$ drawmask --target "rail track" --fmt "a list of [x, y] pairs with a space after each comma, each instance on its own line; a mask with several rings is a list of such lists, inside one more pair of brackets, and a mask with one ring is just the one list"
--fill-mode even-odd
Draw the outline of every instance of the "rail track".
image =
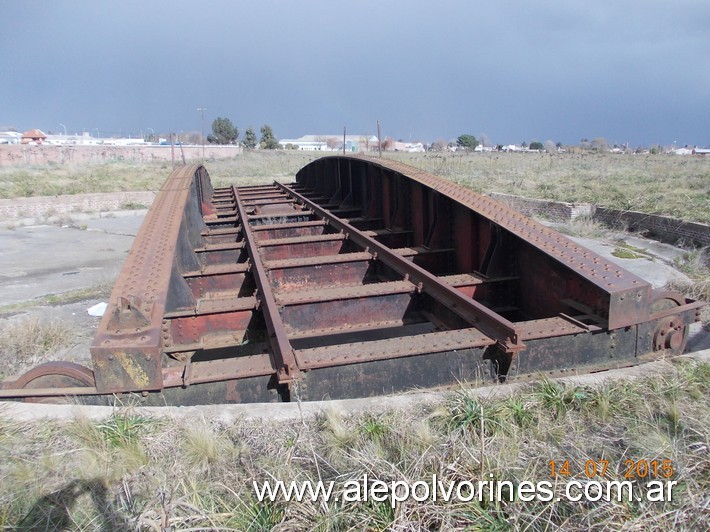
[[367, 396], [473, 380], [503, 380], [541, 372], [592, 371], [636, 364], [655, 353], [683, 353], [690, 323], [698, 319], [701, 304], [674, 292], [652, 291], [650, 284], [559, 234], [493, 200], [406, 165], [380, 159], [338, 156], [321, 158], [300, 169], [293, 184], [213, 188], [204, 166], [181, 166], [169, 176], [146, 217], [115, 286], [91, 349], [93, 369], [62, 361], [40, 365], [19, 378], [4, 383], [0, 398], [53, 402], [73, 395], [88, 403], [105, 403], [117, 394], [137, 394], [145, 404], [192, 404], [305, 400]]

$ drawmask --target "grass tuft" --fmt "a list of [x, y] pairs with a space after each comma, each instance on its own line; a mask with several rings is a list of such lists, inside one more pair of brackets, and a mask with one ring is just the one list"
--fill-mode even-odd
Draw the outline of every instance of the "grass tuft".
[[[690, 298], [710, 301], [710, 248], [703, 248], [685, 252], [682, 258], [676, 260], [675, 266], [679, 270], [684, 273], [690, 278], [690, 282], [680, 281], [674, 278], [665, 288], [678, 290]], [[709, 311], [706, 309], [703, 321], [706, 322], [710, 321]]]
[[326, 445], [326, 449], [333, 453], [337, 453], [343, 451], [347, 452], [354, 446], [357, 440], [357, 432], [345, 424], [339, 412], [333, 409], [329, 409], [326, 413], [323, 423], [323, 433]]
[[22, 371], [43, 361], [45, 356], [70, 345], [73, 337], [72, 331], [69, 325], [59, 320], [44, 320], [36, 317], [13, 320], [9, 320], [0, 331], [0, 353], [3, 357], [4, 364], [0, 372], [0, 376], [4, 374], [11, 375]]
[[232, 460], [238, 460], [240, 455], [244, 451], [244, 447], [236, 446], [224, 432], [217, 430], [206, 423], [197, 423], [185, 428], [183, 433], [179, 435], [181, 449], [186, 465], [197, 475], [209, 475], [214, 468], [226, 465]]
[[589, 395], [588, 391], [578, 386], [568, 387], [561, 383], [544, 377], [533, 386], [532, 394], [537, 397], [542, 407], [556, 419], [562, 417], [570, 411], [577, 410], [589, 399]]

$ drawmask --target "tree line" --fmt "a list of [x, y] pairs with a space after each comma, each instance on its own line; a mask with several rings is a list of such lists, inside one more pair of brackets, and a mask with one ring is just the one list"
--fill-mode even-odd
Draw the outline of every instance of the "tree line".
[[[221, 145], [236, 144], [239, 135], [239, 131], [229, 118], [219, 117], [212, 122], [212, 133], [207, 136], [207, 143]], [[248, 149], [254, 149], [258, 146], [262, 149], [274, 149], [278, 148], [278, 141], [275, 136], [272, 129], [269, 125], [263, 124], [260, 130], [261, 137], [258, 141], [256, 133], [252, 126], [248, 126], [241, 141], [243, 146]]]
[[[455, 146], [458, 148], [468, 150], [475, 150], [479, 145], [490, 146], [487, 136], [484, 134], [482, 135], [483, 139], [481, 140], [477, 139], [474, 135], [468, 134], [463, 134], [456, 138]], [[546, 151], [550, 153], [558, 151], [563, 145], [559, 142], [556, 143], [551, 140], [548, 140], [543, 143], [535, 140], [528, 145], [524, 140], [520, 145], [522, 148], [537, 151]], [[495, 148], [499, 151], [503, 149], [503, 145], [496, 145]], [[448, 145], [453, 146], [453, 142]]]

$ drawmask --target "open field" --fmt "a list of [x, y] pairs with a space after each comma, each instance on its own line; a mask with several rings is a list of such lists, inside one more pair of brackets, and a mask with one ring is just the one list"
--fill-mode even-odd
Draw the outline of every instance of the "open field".
[[[384, 157], [397, 159], [481, 192], [499, 192], [552, 200], [595, 203], [607, 207], [668, 215], [690, 221], [710, 223], [710, 159], [701, 157], [661, 155], [569, 154], [562, 155], [501, 153], [487, 154], [449, 154], [427, 153], [420, 154], [386, 153]], [[170, 163], [131, 163], [124, 160], [99, 164], [0, 167], [0, 198], [133, 190], [156, 190], [170, 172]], [[307, 152], [276, 151], [272, 152], [249, 152], [232, 159], [208, 160], [205, 164], [216, 185], [262, 183], [277, 179], [290, 180], [297, 170], [320, 155]]]
[[611, 208], [669, 215], [681, 219], [706, 223], [710, 222], [710, 158], [660, 155], [573, 154], [563, 155], [502, 153], [479, 155], [393, 154], [393, 157], [483, 193], [494, 192], [508, 193], [533, 198], [569, 202], [592, 203]]
[[[0, 167], [0, 198], [5, 198], [122, 191], [158, 190], [171, 171], [171, 162], [136, 162], [115, 160], [102, 163], [66, 164], [51, 164], [39, 166], [10, 166]], [[278, 151], [274, 152], [251, 152], [235, 158], [207, 160], [206, 166], [215, 184], [220, 186], [233, 184], [236, 179], [241, 183], [268, 183], [276, 179], [292, 179], [297, 170], [317, 157], [308, 154]], [[187, 161], [194, 164], [200, 161]]]

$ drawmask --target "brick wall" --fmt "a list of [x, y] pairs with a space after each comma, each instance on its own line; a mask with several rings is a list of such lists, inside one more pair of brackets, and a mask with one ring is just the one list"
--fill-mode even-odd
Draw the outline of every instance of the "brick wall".
[[532, 199], [507, 194], [491, 193], [490, 197], [497, 200], [518, 211], [528, 216], [535, 216], [547, 219], [554, 222], [565, 222], [580, 216], [591, 216], [593, 212], [594, 206], [586, 203], [581, 204]]
[[710, 226], [705, 224], [684, 221], [669, 217], [632, 211], [625, 211], [596, 207], [594, 213], [593, 218], [607, 226], [642, 233], [646, 236], [674, 244], [681, 241], [703, 247], [710, 246]]

